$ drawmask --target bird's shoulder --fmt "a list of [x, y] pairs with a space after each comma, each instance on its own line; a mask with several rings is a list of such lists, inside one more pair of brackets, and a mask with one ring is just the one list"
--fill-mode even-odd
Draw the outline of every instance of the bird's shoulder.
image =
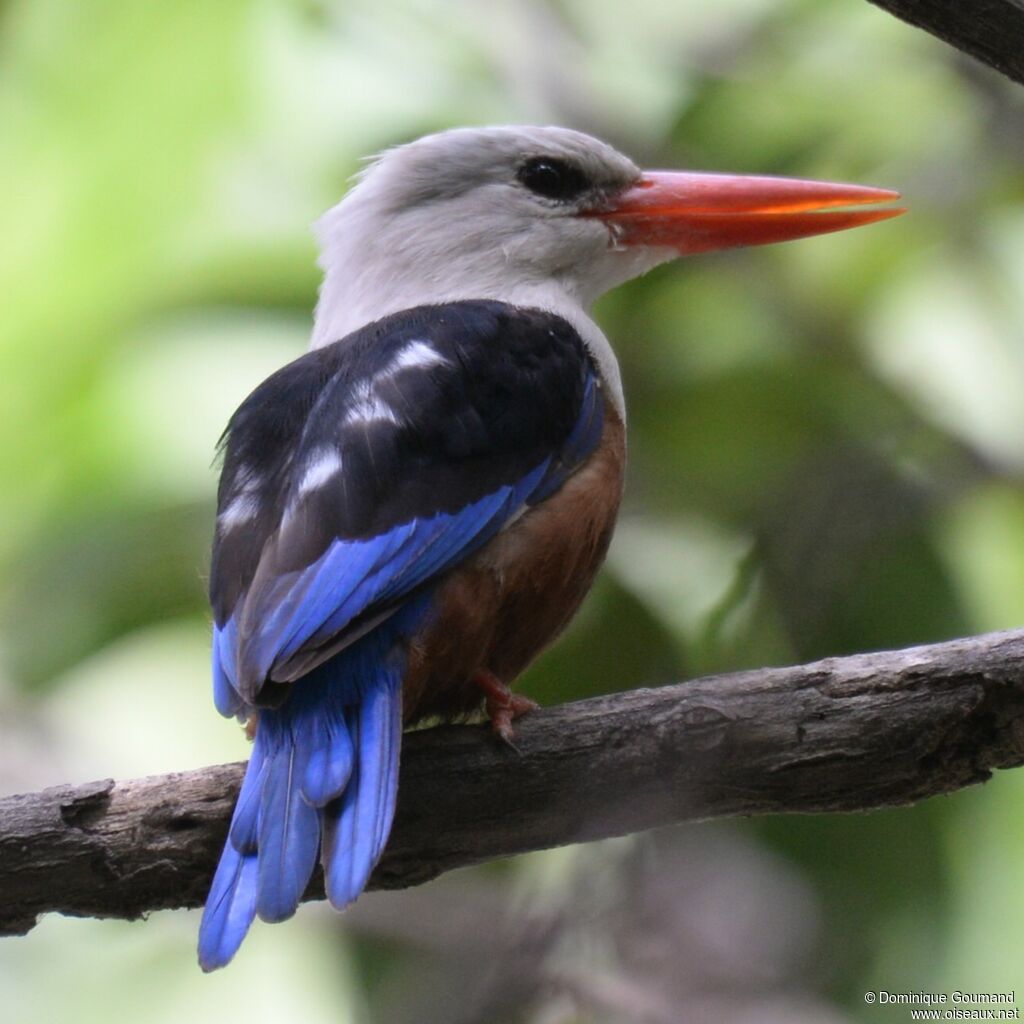
[[267, 538], [301, 515], [287, 562], [297, 568], [314, 560], [332, 537], [372, 537], [415, 518], [454, 512], [498, 488], [515, 483], [546, 458], [557, 455], [578, 428], [585, 397], [599, 388], [594, 368], [580, 335], [566, 320], [550, 312], [483, 300], [417, 307], [374, 322], [335, 343], [306, 353], [269, 377], [238, 407], [222, 439], [224, 461], [218, 496], [218, 520], [210, 593], [223, 615], [257, 566]]
[[466, 435], [466, 407], [490, 413], [492, 440], [509, 449], [543, 430], [570, 427], [572, 407], [579, 399], [581, 373], [591, 362], [579, 334], [564, 318], [547, 311], [482, 300], [419, 307], [397, 313], [363, 327], [335, 343], [307, 352], [271, 375], [248, 396], [233, 415], [221, 442], [225, 457], [223, 484], [229, 485], [240, 470], [258, 469], [274, 475], [294, 453], [295, 442], [332, 439], [374, 427], [406, 427], [406, 433], [425, 431], [458, 454], [471, 451], [476, 432]]

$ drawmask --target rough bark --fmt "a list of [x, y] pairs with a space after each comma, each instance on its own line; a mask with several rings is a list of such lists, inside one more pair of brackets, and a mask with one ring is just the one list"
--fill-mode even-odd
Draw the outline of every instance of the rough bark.
[[[370, 887], [399, 888], [419, 884], [447, 870], [518, 853], [699, 819], [784, 812], [860, 811], [909, 803], [987, 779], [993, 769], [1024, 764], [1024, 631], [988, 635], [907, 650], [831, 659], [803, 666], [743, 672], [581, 701], [533, 713], [518, 723], [518, 753], [497, 743], [483, 726], [445, 726], [405, 736], [398, 813], [391, 840]], [[137, 780], [62, 787], [0, 800], [0, 933], [23, 934], [48, 910], [74, 915], [135, 918], [148, 910], [199, 905], [205, 896], [240, 780], [243, 765], [231, 764]], [[316, 880], [307, 896], [320, 894]]]
[[888, 0], [870, 0], [903, 20], [927, 31], [1019, 83], [1024, 83], [1024, 0]]

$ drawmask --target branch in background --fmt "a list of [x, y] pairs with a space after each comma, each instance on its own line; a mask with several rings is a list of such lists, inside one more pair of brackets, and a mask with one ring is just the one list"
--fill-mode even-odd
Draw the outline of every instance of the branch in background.
[[875, 4], [887, 10], [901, 19], [925, 30], [997, 70], [1016, 82], [1024, 84], [1024, 0], [890, 0], [870, 0]]
[[[831, 659], [799, 667], [750, 671], [591, 699], [534, 713], [517, 724], [521, 754], [497, 744], [484, 726], [447, 726], [408, 734], [404, 742], [398, 814], [390, 843], [370, 887], [399, 888], [416, 885], [454, 868], [524, 852], [699, 819], [783, 812], [858, 811], [909, 803], [985, 780], [993, 769], [1024, 764], [1024, 630], [898, 651]], [[149, 910], [201, 904], [224, 837], [243, 766], [234, 764], [138, 780], [63, 787], [0, 800], [0, 933], [25, 934], [47, 910], [82, 916], [134, 918]], [[306, 896], [320, 896], [317, 881]]]

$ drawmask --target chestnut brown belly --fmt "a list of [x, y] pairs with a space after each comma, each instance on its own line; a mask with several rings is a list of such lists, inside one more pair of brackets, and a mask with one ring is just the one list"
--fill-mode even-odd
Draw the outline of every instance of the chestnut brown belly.
[[457, 717], [476, 709], [481, 703], [481, 692], [472, 682], [474, 674], [486, 669], [507, 684], [516, 678], [530, 662], [568, 624], [589, 588], [608, 548], [621, 498], [625, 455], [624, 426], [615, 411], [606, 405], [605, 424], [600, 442], [588, 461], [552, 496], [526, 512], [438, 586], [430, 619], [411, 644], [404, 686], [404, 714], [407, 724], [428, 716]]

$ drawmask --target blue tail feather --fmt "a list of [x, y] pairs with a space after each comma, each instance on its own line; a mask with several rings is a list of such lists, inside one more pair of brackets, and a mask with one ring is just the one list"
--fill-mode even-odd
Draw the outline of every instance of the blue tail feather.
[[375, 815], [376, 827], [372, 858], [374, 865], [382, 853], [391, 829], [397, 800], [401, 741], [401, 699], [401, 681], [399, 678], [394, 692], [388, 695], [389, 700], [398, 700], [397, 712], [390, 706], [380, 709], [379, 718], [384, 747], [378, 762], [381, 767], [381, 793], [378, 810]]
[[252, 854], [256, 852], [258, 845], [259, 816], [263, 787], [267, 772], [267, 763], [260, 748], [254, 746], [235, 808], [229, 832], [229, 841], [240, 854]]
[[255, 744], [200, 927], [199, 958], [205, 971], [229, 963], [256, 915], [273, 922], [292, 916], [312, 875], [318, 851], [323, 859], [329, 899], [336, 905], [348, 905], [363, 890], [386, 842], [395, 810], [402, 714], [401, 681], [404, 667], [395, 642], [412, 630], [428, 606], [425, 594], [376, 629], [302, 678], [281, 708], [260, 710]]
[[326, 894], [332, 905], [340, 910], [354, 901], [364, 888], [382, 851], [393, 820], [396, 800], [401, 720], [401, 695], [400, 680], [396, 673], [390, 685], [382, 685], [366, 696], [358, 708], [350, 709], [348, 716], [349, 726], [357, 752], [354, 778], [340, 800], [329, 806], [324, 821], [323, 858]]
[[213, 880], [200, 927], [198, 949], [200, 967], [208, 972], [224, 966], [231, 960], [246, 935], [255, 915], [258, 865], [256, 855], [241, 855], [229, 842], [225, 848]]
[[257, 912], [261, 919], [274, 922], [285, 920], [295, 912], [314, 868], [320, 841], [320, 825], [317, 810], [303, 798], [300, 792], [300, 779], [295, 769], [296, 751], [291, 734], [270, 761], [262, 792], [259, 820], [258, 857], [259, 862]]
[[302, 773], [299, 787], [303, 797], [315, 807], [322, 807], [343, 793], [352, 774], [354, 755], [352, 743], [342, 714], [329, 715], [323, 721], [315, 723], [309, 739], [308, 753]]

